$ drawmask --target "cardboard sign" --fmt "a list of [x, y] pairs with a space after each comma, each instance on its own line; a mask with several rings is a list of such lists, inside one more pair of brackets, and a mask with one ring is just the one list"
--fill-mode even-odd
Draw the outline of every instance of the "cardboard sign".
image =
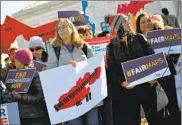
[[179, 28], [175, 28], [177, 29], [163, 30], [159, 30], [155, 31], [147, 32], [147, 38], [150, 42], [151, 43], [151, 47], [155, 50], [156, 53], [158, 53], [162, 52], [166, 54], [170, 54], [181, 53], [181, 29]]
[[[81, 116], [90, 110], [103, 100], [107, 95], [106, 73], [105, 71], [104, 58], [103, 53], [100, 53], [89, 59], [77, 63], [76, 67], [72, 67], [71, 65], [67, 65], [43, 71], [39, 73], [41, 81], [47, 107], [51, 124], [56, 124], [74, 119]], [[54, 83], [54, 85], [50, 84], [50, 78], [52, 83]], [[72, 77], [68, 78], [68, 75]]]
[[37, 71], [41, 71], [46, 70], [47, 65], [41, 62], [37, 61], [34, 60], [33, 62], [35, 67]]
[[58, 11], [58, 18], [68, 18], [70, 21], [71, 19], [71, 22], [76, 26], [80, 26], [89, 24], [86, 22], [86, 20], [82, 11]]
[[27, 93], [32, 82], [32, 80], [34, 76], [36, 69], [34, 68], [30, 68], [32, 69], [21, 69], [9, 70], [8, 74], [6, 78], [5, 83], [7, 87], [8, 90], [17, 92], [18, 93]]
[[159, 54], [155, 54], [148, 56], [147, 56], [133, 60], [128, 61], [123, 63], [122, 64], [123, 69], [126, 81], [127, 82], [132, 86], [133, 85], [137, 85], [148, 82], [149, 81], [163, 77], [171, 74], [166, 60], [164, 54], [160, 53]]
[[0, 125], [20, 125], [20, 121], [19, 114], [18, 106], [17, 102], [14, 102], [12, 103], [1, 104], [0, 107], [1, 105], [0, 112]]

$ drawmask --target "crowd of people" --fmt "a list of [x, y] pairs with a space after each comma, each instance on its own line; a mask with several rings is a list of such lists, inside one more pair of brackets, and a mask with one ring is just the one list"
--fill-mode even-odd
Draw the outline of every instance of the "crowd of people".
[[[98, 34], [96, 37], [111, 36], [110, 43], [107, 45], [105, 59], [105, 63], [108, 91], [108, 95], [101, 105], [97, 105], [85, 114], [75, 119], [59, 124], [72, 125], [141, 125], [141, 107], [143, 107], [146, 119], [149, 125], [181, 125], [181, 112], [178, 106], [178, 103], [175, 84], [175, 78], [176, 72], [174, 67], [180, 54], [172, 54], [166, 55], [167, 62], [168, 62], [171, 75], [155, 80], [150, 81], [144, 84], [128, 87], [129, 83], [126, 82], [121, 64], [123, 62], [150, 55], [155, 53], [147, 39], [145, 34], [149, 31], [178, 28], [180, 27], [179, 23], [174, 16], [168, 17], [169, 13], [167, 8], [162, 9], [163, 15], [158, 14], [150, 15], [144, 12], [139, 15], [136, 20], [136, 31], [134, 31], [127, 16], [123, 14], [118, 14], [114, 15], [115, 19], [111, 20], [109, 14], [105, 18], [106, 22], [111, 26], [111, 32], [107, 31]], [[1, 92], [1, 104], [5, 103], [18, 102], [21, 125], [51, 125], [48, 114], [38, 71], [36, 73], [33, 79], [30, 87], [28, 93], [22, 94], [17, 93], [8, 89], [8, 84], [4, 83], [8, 71], [12, 69], [25, 69], [33, 67], [33, 60], [39, 61], [47, 65], [47, 70], [56, 67], [70, 64], [75, 68], [77, 62], [93, 57], [94, 53], [90, 45], [83, 39], [93, 38], [93, 34], [90, 27], [88, 26], [75, 27], [71, 20], [60, 18], [57, 22], [55, 33], [56, 34], [55, 38], [52, 42], [50, 51], [46, 52], [45, 44], [40, 36], [34, 36], [30, 39], [28, 48], [19, 49], [15, 48], [10, 48], [9, 50], [8, 57], [4, 60], [6, 65], [5, 67], [1, 67], [1, 80], [2, 82], [0, 88]], [[168, 98], [169, 102], [167, 105], [160, 110], [156, 110], [159, 104], [156, 100], [157, 96], [156, 87], [159, 83], [163, 88]], [[7, 89], [3, 86], [5, 85]]]

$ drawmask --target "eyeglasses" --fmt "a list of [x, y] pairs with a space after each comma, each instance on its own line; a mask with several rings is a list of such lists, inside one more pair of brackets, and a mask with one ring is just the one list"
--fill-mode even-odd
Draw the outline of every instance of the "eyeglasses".
[[68, 27], [68, 25], [59, 25], [58, 28], [58, 30], [64, 29]]
[[38, 51], [43, 48], [39, 47], [35, 47], [37, 48], [30, 48], [30, 51], [33, 52], [35, 51], [33, 50]]

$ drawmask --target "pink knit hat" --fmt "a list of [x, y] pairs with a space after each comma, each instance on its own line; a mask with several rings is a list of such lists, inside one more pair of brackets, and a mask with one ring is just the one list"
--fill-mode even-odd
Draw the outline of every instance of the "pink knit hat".
[[22, 49], [18, 50], [15, 54], [15, 59], [22, 63], [23, 64], [28, 64], [33, 61], [33, 56], [30, 50], [26, 49]]

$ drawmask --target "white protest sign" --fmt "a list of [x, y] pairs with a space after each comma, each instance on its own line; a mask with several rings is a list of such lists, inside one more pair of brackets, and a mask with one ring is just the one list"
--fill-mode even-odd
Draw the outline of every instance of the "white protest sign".
[[182, 76], [180, 75], [175, 75], [175, 83], [177, 96], [178, 104], [181, 109], [181, 89], [182, 77], [181, 79]]
[[80, 116], [81, 116], [93, 108], [107, 96], [106, 74], [105, 70], [104, 59], [104, 53], [100, 53], [87, 60], [76, 63], [76, 67], [73, 67], [70, 65], [63, 66], [47, 70], [40, 72], [40, 77], [44, 94], [47, 107], [51, 124], [56, 124], [74, 119]]
[[176, 72], [177, 74], [181, 74], [181, 66], [182, 54], [181, 54], [178, 60], [178, 61], [175, 66]]
[[17, 102], [14, 102], [12, 103], [1, 104], [0, 107], [1, 107], [0, 110], [0, 125], [20, 125], [20, 121], [19, 114], [18, 106]]
[[8, 116], [8, 114], [7, 105], [1, 105], [1, 107], [0, 112], [1, 110], [0, 114], [1, 118], [0, 116], [0, 123], [3, 125], [9, 125]]
[[106, 36], [107, 37], [99, 37], [95, 38], [87, 39], [84, 41], [88, 42], [92, 49], [95, 54], [103, 52], [105, 53], [106, 52], [106, 48], [110, 41], [110, 37]]
[[107, 42], [105, 43], [96, 43], [90, 44], [90, 45], [92, 49], [95, 54], [102, 52], [106, 52], [106, 48], [108, 44]]

